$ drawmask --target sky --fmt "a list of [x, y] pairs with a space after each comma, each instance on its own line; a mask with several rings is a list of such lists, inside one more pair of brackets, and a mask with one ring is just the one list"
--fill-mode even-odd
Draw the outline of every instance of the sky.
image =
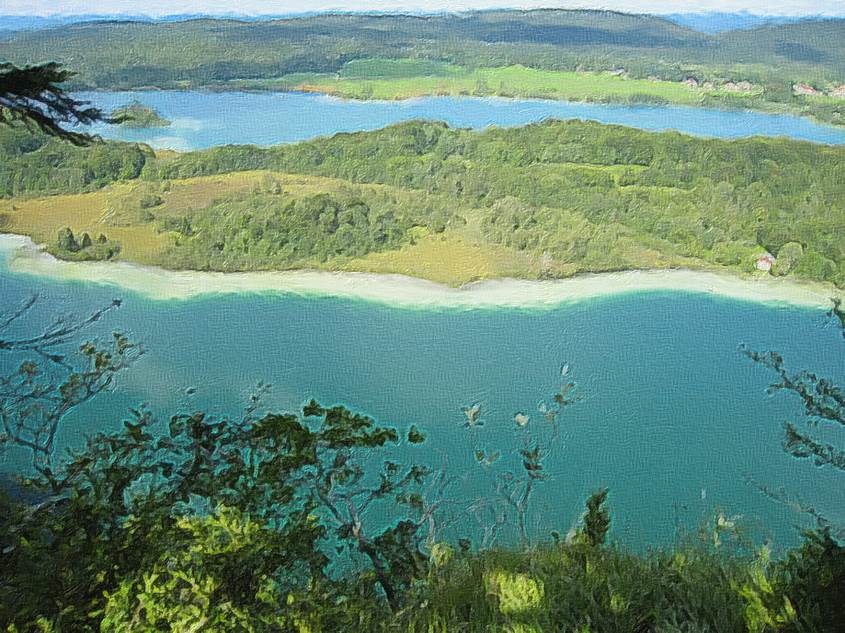
[[845, 16], [845, 0], [591, 0], [259, 0], [192, 0], [186, 3], [165, 0], [0, 0], [0, 15], [26, 15], [33, 16], [95, 14], [127, 14], [156, 16], [193, 13], [262, 15], [267, 14], [287, 14], [337, 10], [393, 12], [401, 11], [414, 12], [454, 11], [490, 8], [534, 8], [539, 7], [608, 9], [639, 13], [653, 13], [746, 12], [763, 15], [812, 15]]

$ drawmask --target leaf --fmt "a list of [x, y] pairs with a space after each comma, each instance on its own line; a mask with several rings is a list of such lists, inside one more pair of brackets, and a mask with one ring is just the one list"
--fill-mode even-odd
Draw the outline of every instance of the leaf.
[[412, 425], [408, 431], [407, 438], [409, 443], [414, 444], [419, 444], [423, 443], [426, 439], [425, 435], [419, 431], [415, 425]]

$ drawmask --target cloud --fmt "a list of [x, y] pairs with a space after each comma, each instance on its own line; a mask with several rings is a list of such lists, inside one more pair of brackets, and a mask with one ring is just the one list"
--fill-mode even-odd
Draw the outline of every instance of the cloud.
[[229, 0], [197, 0], [176, 4], [169, 0], [62, 0], [3, 0], [0, 14], [14, 15], [101, 14], [124, 14], [156, 16], [191, 13], [232, 14], [285, 14], [334, 10], [394, 12], [398, 11], [419, 12], [453, 11], [490, 8], [533, 8], [540, 7], [608, 9], [632, 12], [661, 13], [734, 12], [745, 11], [756, 14], [775, 15], [831, 15], [845, 16], [845, 0], [783, 0], [779, 2], [763, 0], [691, 0], [681, 3], [676, 0], [512, 0], [245, 0], [234, 4]]

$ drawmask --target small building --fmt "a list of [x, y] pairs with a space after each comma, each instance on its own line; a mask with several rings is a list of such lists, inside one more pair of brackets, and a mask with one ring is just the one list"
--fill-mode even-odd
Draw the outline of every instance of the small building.
[[845, 98], [845, 84], [836, 87], [831, 90], [830, 95], [837, 98]]
[[793, 92], [797, 95], [814, 96], [822, 94], [812, 86], [808, 84], [804, 83], [793, 84]]
[[766, 272], [770, 272], [777, 259], [770, 253], [765, 253], [757, 257], [755, 267], [759, 270]]
[[691, 87], [695, 88], [699, 87], [699, 81], [694, 77], [687, 77], [684, 81], [685, 84]]
[[748, 93], [753, 91], [754, 87], [750, 82], [744, 80], [737, 83], [729, 81], [722, 86], [722, 89], [729, 92], [740, 93]]

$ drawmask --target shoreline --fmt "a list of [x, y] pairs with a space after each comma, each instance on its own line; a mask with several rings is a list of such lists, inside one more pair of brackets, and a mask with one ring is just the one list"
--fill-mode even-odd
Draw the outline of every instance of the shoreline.
[[729, 273], [681, 269], [651, 270], [585, 274], [565, 279], [541, 281], [508, 278], [477, 281], [455, 289], [432, 281], [400, 275], [357, 272], [329, 272], [309, 270], [228, 273], [197, 271], [175, 271], [125, 262], [69, 262], [56, 259], [27, 237], [0, 233], [0, 253], [8, 254], [7, 267], [11, 272], [58, 280], [119, 287], [155, 301], [184, 300], [226, 294], [268, 294], [355, 299], [394, 307], [479, 309], [506, 308], [546, 309], [597, 298], [642, 292], [673, 291], [717, 296], [755, 303], [829, 309], [833, 297], [844, 293], [828, 285], [805, 283], [774, 277], [742, 277]]

